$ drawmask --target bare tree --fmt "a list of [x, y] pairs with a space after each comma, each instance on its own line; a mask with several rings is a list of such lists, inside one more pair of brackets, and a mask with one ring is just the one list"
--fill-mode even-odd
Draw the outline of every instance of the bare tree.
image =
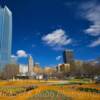
[[15, 64], [7, 64], [4, 69], [2, 73], [2, 78], [5, 79], [10, 79], [16, 76], [19, 72], [19, 66]]

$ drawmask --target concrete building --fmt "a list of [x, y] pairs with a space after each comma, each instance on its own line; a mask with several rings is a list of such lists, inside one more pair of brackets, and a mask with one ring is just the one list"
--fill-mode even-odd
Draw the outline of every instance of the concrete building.
[[12, 13], [8, 8], [6, 5], [4, 8], [0, 7], [0, 72], [4, 67], [5, 65], [10, 63], [11, 51], [12, 37]]

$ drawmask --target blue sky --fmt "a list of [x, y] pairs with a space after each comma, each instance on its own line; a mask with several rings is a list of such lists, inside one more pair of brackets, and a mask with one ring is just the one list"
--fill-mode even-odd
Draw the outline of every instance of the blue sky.
[[28, 53], [32, 55], [34, 60], [39, 63], [43, 66], [52, 66], [62, 62], [61, 55], [62, 57], [62, 51], [65, 49], [71, 49], [74, 51], [75, 59], [85, 60], [94, 59], [95, 59], [100, 56], [100, 1], [98, 0], [4, 0], [6, 1], [1, 0], [0, 4], [1, 3], [6, 4], [13, 14], [13, 38], [12, 51], [12, 55], [17, 56], [20, 58], [26, 58]]

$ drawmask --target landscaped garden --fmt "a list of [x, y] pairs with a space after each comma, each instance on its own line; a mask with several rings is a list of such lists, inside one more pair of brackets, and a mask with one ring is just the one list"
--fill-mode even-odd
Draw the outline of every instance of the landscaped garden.
[[[74, 82], [77, 80], [73, 81], [73, 84], [69, 84], [69, 83], [65, 81], [53, 80], [46, 81], [40, 80], [41, 81], [37, 80], [18, 80], [16, 81], [1, 81], [0, 84], [0, 100], [41, 100], [39, 99], [44, 100], [100, 100], [100, 84], [95, 84], [91, 82], [89, 84], [89, 82], [80, 84], [80, 82], [78, 79], [77, 81], [74, 85]], [[72, 82], [72, 81], [73, 80], [69, 81]]]

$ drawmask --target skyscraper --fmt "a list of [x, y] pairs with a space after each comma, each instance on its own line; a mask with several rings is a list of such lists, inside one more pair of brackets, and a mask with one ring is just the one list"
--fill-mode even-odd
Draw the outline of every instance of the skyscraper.
[[0, 72], [6, 64], [10, 63], [11, 50], [12, 36], [12, 13], [8, 8], [6, 5], [5, 7], [1, 8], [3, 7], [0, 7]]
[[70, 64], [74, 61], [74, 57], [73, 50], [65, 50], [63, 53], [63, 57], [64, 63], [69, 63]]
[[29, 54], [28, 61], [28, 73], [30, 77], [33, 72], [33, 65], [34, 65], [32, 56], [30, 55]]

